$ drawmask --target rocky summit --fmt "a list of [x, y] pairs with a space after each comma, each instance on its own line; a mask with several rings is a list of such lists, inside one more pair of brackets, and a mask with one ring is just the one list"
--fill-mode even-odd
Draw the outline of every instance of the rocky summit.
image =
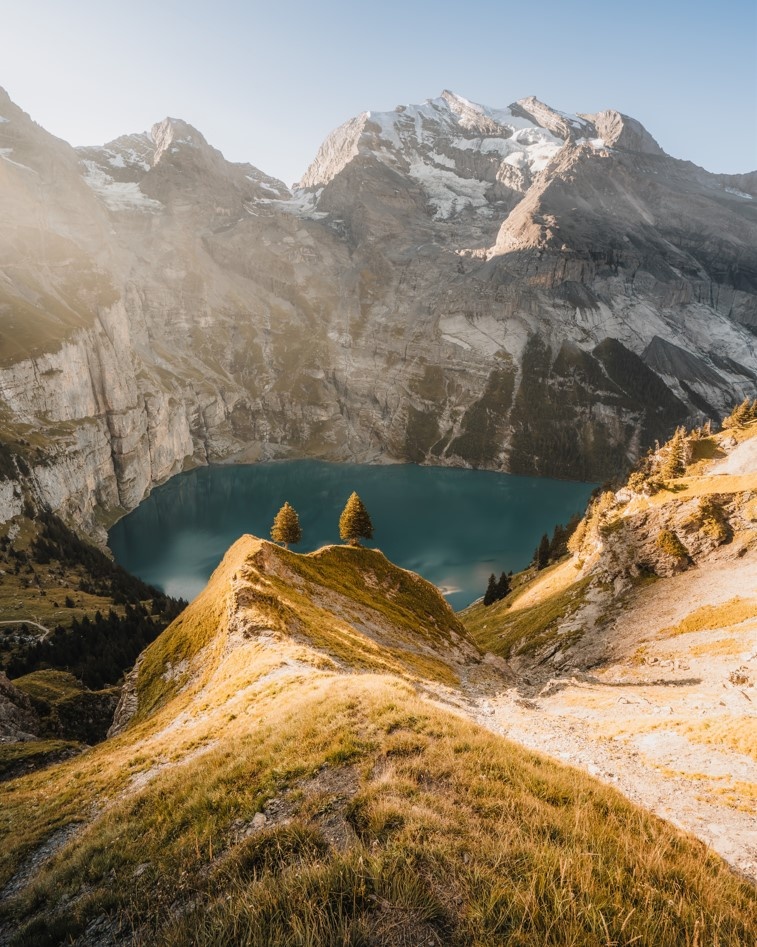
[[484, 108], [446, 90], [436, 99], [386, 113], [365, 112], [330, 134], [299, 183], [292, 188], [247, 164], [230, 163], [188, 123], [168, 117], [146, 133], [125, 135], [102, 147], [74, 148], [47, 133], [0, 91], [0, 439], [3, 443], [0, 511], [5, 520], [21, 511], [24, 483], [39, 501], [92, 532], [141, 500], [155, 483], [188, 466], [220, 460], [293, 456], [447, 464], [598, 480], [627, 465], [677, 424], [716, 416], [757, 390], [757, 175], [716, 175], [667, 155], [639, 122], [617, 112], [568, 115], [529, 97], [502, 109]]

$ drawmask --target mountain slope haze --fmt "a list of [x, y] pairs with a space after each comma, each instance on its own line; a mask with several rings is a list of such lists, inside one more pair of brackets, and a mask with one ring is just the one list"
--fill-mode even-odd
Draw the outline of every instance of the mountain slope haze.
[[[601, 479], [629, 464], [648, 445], [685, 419], [721, 415], [744, 396], [756, 394], [757, 193], [754, 175], [718, 176], [666, 155], [639, 122], [615, 112], [567, 116], [530, 97], [503, 109], [485, 108], [446, 91], [439, 98], [386, 113], [363, 113], [331, 134], [294, 190], [250, 165], [229, 163], [190, 124], [169, 117], [147, 133], [126, 135], [104, 146], [73, 149], [38, 126], [2, 93], [0, 97], [0, 250], [5, 261], [0, 288], [0, 435], [22, 462], [26, 493], [102, 538], [101, 525], [135, 506], [157, 482], [188, 466], [227, 459], [314, 456], [336, 460], [401, 461], [472, 466], [581, 479]], [[20, 508], [10, 484], [0, 484], [4, 517]]]

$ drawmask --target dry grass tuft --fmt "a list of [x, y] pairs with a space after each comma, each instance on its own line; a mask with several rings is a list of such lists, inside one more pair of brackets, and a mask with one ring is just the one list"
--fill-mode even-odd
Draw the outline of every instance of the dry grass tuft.
[[664, 628], [657, 634], [661, 638], [665, 638], [709, 630], [730, 629], [744, 622], [757, 617], [757, 600], [752, 600], [736, 597], [720, 605], [707, 605], [693, 611], [678, 624]]

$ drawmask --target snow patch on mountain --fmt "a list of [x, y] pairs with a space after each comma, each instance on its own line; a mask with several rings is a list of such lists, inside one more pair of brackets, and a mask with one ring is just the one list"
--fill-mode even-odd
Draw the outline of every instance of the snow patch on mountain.
[[475, 151], [485, 155], [499, 155], [506, 163], [529, 168], [534, 173], [544, 168], [562, 146], [563, 142], [547, 130], [531, 126], [519, 129], [509, 138], [488, 138], [477, 139], [457, 138], [449, 142], [452, 148], [464, 151]]
[[143, 158], [145, 157], [138, 153], [133, 149], [124, 149], [123, 151], [115, 152], [111, 150], [106, 150], [104, 154], [108, 162], [113, 168], [124, 169], [128, 167], [137, 168], [144, 171], [150, 170], [151, 164]]
[[469, 208], [481, 213], [490, 212], [487, 206], [486, 192], [491, 186], [486, 182], [460, 177], [453, 171], [442, 169], [422, 161], [416, 161], [411, 164], [408, 173], [423, 188], [435, 210], [434, 219], [447, 219]]
[[247, 180], [278, 198], [281, 197], [281, 193], [279, 189], [252, 175], [248, 174], [245, 176]]
[[116, 181], [102, 170], [93, 160], [83, 160], [82, 164], [86, 170], [83, 176], [84, 181], [111, 210], [120, 211], [136, 210], [153, 212], [163, 210], [163, 204], [146, 196], [141, 190], [137, 182], [122, 182]]
[[753, 200], [753, 196], [745, 192], [739, 190], [735, 188], [726, 186], [724, 189], [729, 194], [745, 199], [749, 200]]
[[460, 127], [477, 134], [500, 130], [506, 128], [513, 131], [537, 127], [535, 122], [514, 112], [511, 107], [503, 108], [492, 108], [475, 103], [453, 92], [445, 90], [440, 97], [430, 100], [425, 104], [441, 109], [446, 108], [455, 116]]
[[323, 190], [311, 191], [298, 188], [290, 193], [287, 189], [283, 195], [279, 189], [275, 189], [264, 184], [259, 185], [267, 191], [276, 193], [271, 198], [261, 197], [244, 203], [244, 209], [250, 216], [260, 216], [260, 210], [265, 208], [289, 214], [303, 219], [316, 220], [323, 220], [329, 216], [328, 212], [318, 211], [317, 204]]

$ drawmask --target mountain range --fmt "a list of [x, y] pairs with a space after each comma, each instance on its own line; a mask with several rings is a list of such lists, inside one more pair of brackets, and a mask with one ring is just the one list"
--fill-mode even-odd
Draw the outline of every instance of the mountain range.
[[[564, 114], [531, 97], [495, 110], [448, 92], [421, 105], [357, 116], [329, 135], [299, 183], [291, 187], [250, 165], [227, 162], [191, 124], [172, 118], [99, 147], [74, 148], [47, 133], [0, 91], [0, 908], [0, 944], [11, 947], [350, 944], [372, 947], [609, 944], [743, 946], [757, 927], [757, 732], [757, 600], [757, 370], [757, 174], [715, 175], [666, 154], [638, 121], [618, 113]], [[436, 588], [371, 548], [332, 545], [303, 556], [256, 537], [242, 535], [189, 606], [119, 570], [102, 548], [106, 528], [168, 476], [198, 464], [304, 456], [346, 461], [411, 462], [615, 481], [535, 564], [508, 579], [505, 598], [454, 613]], [[626, 483], [616, 476], [642, 457]]]
[[300, 181], [293, 189], [248, 164], [230, 163], [188, 123], [167, 117], [148, 133], [128, 134], [101, 147], [73, 148], [40, 128], [0, 91], [0, 439], [3, 449], [0, 509], [5, 519], [19, 512], [28, 496], [103, 539], [102, 526], [138, 504], [154, 485], [186, 467], [216, 461], [301, 456], [380, 462], [410, 461], [582, 479], [602, 479], [624, 468], [681, 422], [721, 416], [744, 397], [757, 395], [757, 174], [717, 175], [667, 155], [638, 121], [614, 111], [568, 116], [530, 97], [501, 109], [482, 107], [448, 91], [421, 105], [355, 117], [329, 135]]

